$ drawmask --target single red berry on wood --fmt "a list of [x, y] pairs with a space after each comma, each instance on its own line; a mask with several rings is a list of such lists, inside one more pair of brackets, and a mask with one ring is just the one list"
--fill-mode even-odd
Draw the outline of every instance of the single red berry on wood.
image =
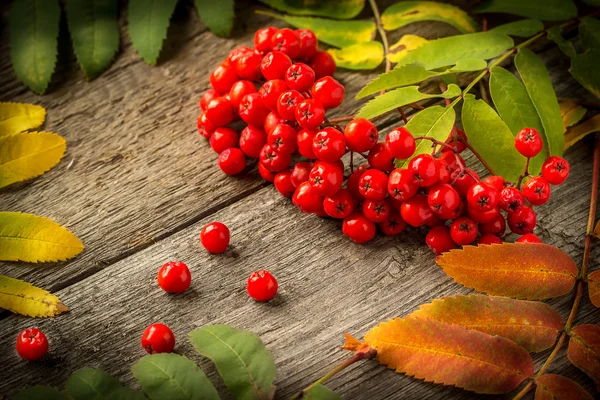
[[479, 181], [479, 177], [475, 171], [467, 167], [464, 171], [458, 169], [454, 171], [451, 175], [451, 183], [458, 192], [462, 197], [466, 197], [470, 187]]
[[536, 235], [532, 233], [528, 233], [528, 234], [523, 235], [516, 240], [516, 242], [521, 243], [543, 243], [541, 239]]
[[238, 144], [238, 136], [237, 132], [233, 129], [228, 127], [217, 127], [213, 133], [210, 137], [209, 142], [212, 148], [215, 152], [219, 154], [225, 150], [229, 148], [236, 147]]
[[502, 239], [496, 235], [494, 234], [488, 233], [484, 233], [486, 234], [482, 234], [477, 242], [478, 245], [487, 245], [498, 244], [502, 244]]
[[243, 171], [246, 165], [246, 159], [244, 153], [238, 148], [228, 148], [220, 153], [218, 159], [218, 165], [221, 170], [228, 175], [234, 175], [238, 174]]
[[324, 198], [308, 181], [300, 184], [296, 189], [293, 195], [292, 200], [293, 204], [299, 207], [302, 212], [309, 213], [318, 213], [323, 211], [323, 202]]
[[389, 175], [388, 184], [388, 192], [391, 197], [397, 200], [404, 201], [414, 196], [417, 192], [419, 188], [414, 182], [414, 178], [413, 174], [410, 170], [398, 168], [393, 170]]
[[295, 186], [291, 183], [291, 178], [292, 170], [284, 170], [279, 172], [275, 175], [273, 183], [275, 187], [284, 197], [291, 198], [295, 191]]
[[260, 153], [259, 158], [260, 162], [269, 170], [276, 172], [280, 171], [288, 167], [292, 160], [291, 153], [283, 152], [279, 151], [267, 143], [262, 149]]
[[371, 122], [363, 118], [358, 118], [353, 120], [345, 127], [344, 134], [348, 149], [355, 152], [365, 152], [371, 150], [377, 143], [379, 136], [378, 130]]
[[199, 102], [199, 106], [202, 111], [205, 111], [208, 104], [211, 100], [215, 98], [220, 97], [219, 93], [214, 89], [207, 89], [203, 94]]
[[439, 173], [438, 164], [433, 156], [426, 154], [420, 154], [413, 158], [408, 165], [408, 169], [413, 173], [414, 183], [420, 187], [427, 187], [431, 186], [437, 182], [439, 178]]
[[313, 70], [307, 65], [303, 63], [296, 63], [291, 66], [287, 69], [285, 76], [285, 80], [287, 84], [291, 89], [296, 90], [300, 92], [305, 92], [309, 90], [313, 84], [315, 80], [315, 74]]
[[330, 76], [326, 76], [317, 80], [312, 87], [311, 92], [314, 99], [322, 104], [327, 109], [332, 109], [338, 107], [343, 102], [345, 91], [344, 86], [336, 80]]
[[224, 252], [228, 248], [230, 241], [230, 232], [228, 227], [224, 224], [220, 222], [212, 222], [203, 227], [200, 234], [200, 239], [202, 244], [206, 250], [213, 254], [219, 254]]
[[570, 170], [570, 166], [568, 162], [563, 158], [556, 156], [550, 156], [544, 163], [542, 167], [542, 175], [550, 184], [554, 185], [558, 185], [563, 183], [567, 178]]
[[165, 291], [169, 293], [181, 293], [189, 288], [191, 281], [191, 274], [186, 264], [182, 262], [167, 262], [159, 269], [157, 279], [159, 286]]
[[277, 112], [270, 112], [267, 116], [264, 123], [263, 128], [264, 126], [264, 131], [268, 134], [270, 134], [274, 128], [278, 125], [283, 123], [287, 123], [285, 119], [280, 116]]
[[504, 179], [500, 176], [493, 175], [484, 179], [482, 182], [494, 188], [499, 192], [500, 191], [504, 188], [505, 183]]
[[330, 196], [326, 196], [324, 200], [323, 205], [325, 211], [330, 217], [334, 218], [341, 219], [345, 218], [353, 212], [356, 206], [356, 202], [350, 192], [346, 189], [340, 189], [334, 194]]
[[390, 214], [386, 220], [377, 224], [382, 233], [387, 236], [393, 236], [397, 235], [401, 233], [406, 229], [407, 225], [405, 221], [402, 218], [397, 210], [389, 212]]
[[316, 157], [320, 160], [328, 162], [337, 162], [345, 154], [346, 148], [346, 142], [343, 134], [335, 128], [327, 127], [317, 132], [313, 139], [313, 151]]
[[275, 297], [278, 289], [278, 283], [274, 276], [269, 272], [265, 270], [260, 270], [250, 274], [247, 283], [247, 291], [250, 297], [259, 302], [265, 302], [270, 300]]
[[499, 214], [500, 216], [500, 211], [498, 207], [491, 210], [485, 211], [480, 211], [467, 205], [467, 210], [468, 214], [475, 222], [480, 223], [484, 223], [489, 222], [495, 219]]
[[367, 169], [361, 176], [359, 182], [359, 192], [364, 198], [374, 200], [381, 200], [385, 198], [387, 194], [388, 180], [388, 176], [384, 172], [374, 169]]
[[264, 105], [261, 98], [261, 94], [257, 92], [246, 95], [243, 97], [239, 105], [238, 112], [243, 121], [250, 125], [258, 127], [263, 127], [266, 118], [269, 113], [269, 109]]
[[209, 121], [206, 117], [206, 113], [204, 113], [199, 117], [198, 117], [196, 126], [199, 133], [201, 135], [205, 138], [209, 138], [216, 128], [216, 126]]
[[496, 207], [499, 201], [499, 197], [496, 189], [482, 182], [479, 182], [470, 187], [467, 193], [467, 201], [470, 207], [478, 211], [482, 211], [483, 212], [488, 211]]
[[230, 65], [226, 65], [222, 64], [215, 69], [211, 74], [209, 79], [211, 84], [215, 90], [221, 94], [225, 94], [229, 92], [234, 83], [235, 83], [240, 79], [236, 72], [234, 67]]
[[300, 40], [294, 31], [288, 28], [284, 28], [278, 30], [272, 37], [271, 42], [271, 46], [273, 50], [282, 52], [289, 56], [292, 60], [299, 56], [300, 50]]
[[278, 79], [270, 80], [264, 83], [262, 87], [261, 94], [262, 103], [266, 107], [271, 111], [278, 111], [278, 100], [281, 94], [285, 92], [289, 89], [285, 81]]
[[500, 214], [495, 218], [489, 222], [481, 223], [479, 225], [479, 232], [483, 234], [484, 233], [488, 233], [495, 234], [501, 236], [503, 235], [506, 229], [506, 223], [504, 217]]
[[428, 204], [427, 196], [420, 194], [418, 194], [403, 202], [400, 209], [402, 218], [410, 225], [414, 227], [418, 227], [423, 225], [432, 217], [433, 213]]
[[234, 118], [235, 111], [233, 105], [230, 100], [225, 97], [219, 97], [210, 101], [207, 106], [205, 113], [208, 119], [217, 127], [226, 125], [232, 122]]
[[284, 79], [286, 71], [293, 64], [289, 56], [280, 51], [271, 51], [263, 57], [260, 68], [263, 75], [265, 79], [269, 80], [278, 79]]
[[290, 177], [292, 184], [296, 187], [300, 185], [300, 184], [309, 180], [309, 176], [313, 166], [311, 162], [297, 162], [293, 167], [291, 177]]
[[361, 212], [354, 212], [343, 220], [342, 229], [343, 234], [349, 238], [354, 242], [358, 244], [362, 244], [372, 240], [376, 232], [376, 225], [365, 217]]
[[385, 199], [381, 200], [374, 200], [366, 199], [362, 204], [362, 211], [364, 216], [371, 221], [376, 223], [380, 223], [386, 221], [390, 215], [391, 211], [391, 205]]
[[245, 52], [238, 57], [233, 64], [235, 68], [237, 75], [243, 79], [251, 81], [258, 81], [261, 77], [261, 72], [260, 67], [262, 59], [261, 55], [259, 53], [252, 51], [248, 52]]
[[256, 127], [250, 126], [245, 127], [240, 134], [239, 143], [240, 149], [249, 157], [254, 158], [258, 158], [260, 154], [261, 149], [267, 142], [267, 135], [263, 129]]
[[16, 350], [20, 357], [28, 361], [35, 361], [41, 359], [48, 351], [49, 346], [47, 338], [42, 331], [36, 328], [27, 328], [18, 334], [16, 342]]
[[306, 99], [297, 104], [295, 111], [295, 118], [299, 125], [304, 128], [309, 129], [316, 129], [323, 123], [325, 115], [325, 111], [322, 105], [316, 101], [312, 99]]
[[313, 31], [306, 29], [296, 29], [295, 32], [300, 40], [300, 51], [297, 58], [308, 59], [312, 57], [317, 53], [318, 47], [318, 41]]
[[273, 182], [275, 177], [276, 173], [268, 169], [264, 166], [262, 162], [258, 162], [258, 168], [257, 168], [260, 175], [265, 181], [269, 182]]
[[297, 140], [298, 152], [304, 157], [311, 159], [315, 159], [316, 157], [313, 150], [313, 143], [314, 137], [318, 131], [311, 129], [303, 129], [298, 132], [297, 136]]
[[432, 228], [427, 235], [425, 239], [426, 243], [433, 252], [437, 255], [439, 255], [445, 252], [449, 251], [458, 247], [456, 243], [452, 239], [450, 233], [449, 228], [443, 225], [439, 225]]
[[524, 205], [524, 197], [520, 190], [514, 187], [504, 187], [500, 192], [499, 205], [503, 210], [509, 214], [514, 213]]
[[290, 126], [286, 124], [278, 124], [268, 136], [267, 142], [272, 148], [277, 150], [281, 152], [292, 154], [297, 148], [297, 137], [296, 130]]
[[443, 217], [449, 214], [453, 214], [460, 206], [461, 201], [460, 196], [456, 190], [450, 184], [439, 184], [432, 187], [428, 194], [428, 203], [433, 212]]
[[343, 181], [343, 171], [335, 164], [320, 161], [315, 163], [309, 175], [309, 182], [317, 191], [317, 192], [323, 196], [331, 196], [341, 189]]
[[142, 336], [141, 342], [143, 347], [149, 354], [162, 353], [171, 353], [175, 346], [175, 336], [169, 327], [163, 324], [156, 323], [147, 327]]
[[478, 234], [478, 230], [477, 223], [471, 219], [466, 217], [459, 217], [451, 224], [450, 229], [450, 233], [452, 238], [454, 242], [460, 245], [467, 245], [472, 243], [476, 238]]
[[244, 96], [248, 94], [257, 92], [255, 85], [251, 81], [245, 80], [240, 80], [233, 85], [230, 90], [229, 94], [229, 98], [231, 102], [236, 110], [239, 108], [239, 104]]
[[523, 128], [517, 135], [515, 138], [515, 147], [519, 153], [526, 157], [534, 157], [539, 154], [543, 147], [543, 142], [541, 136], [537, 130], [533, 128]]
[[277, 113], [284, 119], [290, 121], [296, 121], [296, 109], [301, 102], [305, 99], [303, 95], [299, 92], [295, 90], [288, 90], [280, 94], [277, 100]]
[[536, 213], [530, 207], [526, 206], [521, 206], [516, 212], [508, 214], [507, 218], [509, 227], [512, 232], [522, 235], [532, 233], [536, 225], [537, 220]]
[[371, 167], [382, 171], [391, 171], [394, 167], [394, 158], [390, 151], [386, 142], [377, 143], [369, 152], [367, 160]]
[[540, 205], [545, 204], [549, 200], [551, 192], [550, 184], [548, 182], [545, 178], [540, 176], [536, 176], [528, 180], [524, 185], [522, 189], [523, 196], [533, 205]]
[[271, 45], [271, 41], [272, 37], [278, 30], [278, 28], [271, 26], [257, 30], [254, 37], [254, 45], [256, 49], [260, 52], [264, 53], [268, 52], [272, 49]]
[[336, 68], [336, 64], [332, 56], [326, 51], [318, 50], [315, 54], [310, 60], [308, 64], [314, 71], [317, 79], [327, 76], [332, 76], [335, 72]]
[[393, 157], [399, 159], [407, 159], [413, 155], [416, 148], [416, 144], [414, 138], [410, 132], [405, 128], [405, 127], [401, 127], [393, 130], [388, 133], [386, 137], [386, 141], [389, 149]]

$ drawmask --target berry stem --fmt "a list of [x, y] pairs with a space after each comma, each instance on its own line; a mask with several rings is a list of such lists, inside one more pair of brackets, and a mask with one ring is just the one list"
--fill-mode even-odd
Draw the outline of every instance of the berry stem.
[[[386, 63], [385, 68], [385, 72], [389, 72], [391, 69], [391, 63], [389, 59], [388, 60], [389, 46], [387, 36], [385, 31], [382, 26], [380, 13], [375, 0], [369, 0], [370, 5], [374, 15], [378, 32], [381, 37], [384, 49], [384, 56]], [[380, 93], [382, 94], [385, 93], [385, 90]]]
[[345, 117], [340, 117], [329, 119], [329, 123], [336, 124], [342, 122], [350, 121], [354, 119], [356, 117], [354, 116], [343, 116]]
[[529, 173], [528, 168], [529, 170], [530, 157], [528, 157], [526, 161], [524, 173], [521, 175], [520, 176], [517, 183], [517, 189], [521, 190], [520, 189], [522, 181], [526, 176], [529, 176]]
[[425, 108], [425, 107], [416, 103], [411, 103], [407, 105], [411, 107], [412, 107], [412, 108], [420, 110], [424, 110]]
[[352, 174], [354, 171], [354, 152], [351, 151], [350, 154], [350, 168]]
[[398, 110], [400, 113], [405, 125], [408, 123], [408, 119], [401, 106], [400, 108], [399, 106]]
[[590, 204], [586, 234], [584, 242], [584, 251], [582, 263], [579, 274], [575, 296], [571, 310], [563, 331], [554, 348], [538, 372], [535, 374], [534, 379], [529, 382], [523, 388], [512, 400], [522, 399], [532, 388], [536, 379], [543, 375], [550, 365], [564, 344], [577, 313], [584, 289], [583, 282], [586, 276], [591, 248], [598, 196], [600, 169], [600, 134], [596, 134], [594, 151], [591, 194], [590, 199]]
[[420, 140], [426, 140], [431, 141], [434, 145], [434, 147], [439, 145], [439, 146], [448, 148], [449, 149], [454, 152], [456, 152], [456, 148], [451, 145], [433, 138], [426, 136], [420, 136], [414, 138], [415, 141]]
[[475, 156], [484, 166], [490, 173], [492, 175], [496, 175], [496, 174], [490, 166], [476, 150], [467, 142], [462, 141], [465, 145]]

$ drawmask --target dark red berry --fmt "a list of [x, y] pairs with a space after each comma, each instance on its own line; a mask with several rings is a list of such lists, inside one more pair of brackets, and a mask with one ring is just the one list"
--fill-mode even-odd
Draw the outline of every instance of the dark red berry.
[[536, 235], [532, 233], [528, 233], [520, 237], [516, 240], [516, 242], [521, 243], [543, 243], [541, 239]]
[[505, 187], [500, 191], [499, 206], [505, 211], [509, 214], [514, 213], [524, 205], [524, 197], [522, 193], [517, 188], [513, 187]]
[[504, 217], [501, 215], [497, 215], [494, 219], [488, 222], [482, 223], [479, 224], [479, 232], [484, 233], [488, 233], [495, 234], [500, 236], [504, 235], [506, 228], [506, 223]]
[[333, 76], [336, 69], [336, 64], [333, 58], [329, 53], [325, 51], [319, 50], [310, 60], [308, 64], [315, 72], [316, 80], [326, 76]]
[[228, 227], [224, 224], [220, 222], [212, 222], [203, 227], [200, 234], [200, 239], [202, 244], [207, 251], [212, 254], [219, 254], [224, 252], [228, 248], [230, 240], [230, 232]]
[[210, 137], [209, 142], [212, 148], [216, 153], [220, 153], [229, 148], [236, 147], [238, 144], [238, 136], [237, 132], [233, 129], [228, 127], [217, 127], [213, 133]]
[[211, 100], [215, 98], [220, 97], [219, 93], [214, 89], [207, 89], [203, 94], [199, 102], [199, 106], [202, 111], [205, 111], [208, 104]]
[[270, 300], [275, 297], [278, 289], [278, 283], [274, 276], [269, 272], [265, 270], [260, 270], [250, 274], [247, 283], [247, 292], [251, 298], [262, 303]]
[[505, 183], [504, 179], [500, 176], [493, 175], [484, 179], [482, 182], [494, 188], [498, 191], [498, 193], [504, 188], [505, 184]]
[[289, 90], [282, 93], [279, 97], [277, 101], [277, 113], [284, 119], [290, 121], [296, 121], [296, 109], [299, 104], [305, 99], [303, 95], [299, 92], [295, 90]]
[[291, 170], [285, 170], [278, 172], [275, 176], [273, 182], [276, 189], [285, 197], [291, 198], [295, 191], [295, 187], [291, 181], [291, 174], [292, 174]]
[[223, 65], [229, 65], [235, 67], [237, 60], [247, 54], [251, 54], [255, 52], [253, 49], [247, 46], [239, 46], [230, 51], [227, 58], [223, 63]]
[[280, 51], [271, 51], [263, 57], [260, 68], [263, 75], [265, 79], [269, 80], [280, 79], [284, 79], [286, 71], [292, 64], [290, 57]]
[[424, 225], [428, 219], [432, 217], [433, 213], [428, 204], [427, 197], [426, 195], [418, 194], [403, 202], [400, 209], [402, 218], [410, 225], [414, 227], [418, 227]]
[[496, 189], [482, 182], [479, 182], [470, 187], [467, 193], [467, 201], [469, 206], [474, 209], [482, 212], [489, 211], [493, 209], [497, 206], [499, 201], [499, 197]]
[[410, 132], [405, 128], [405, 127], [401, 127], [393, 130], [388, 133], [386, 137], [386, 141], [389, 149], [393, 157], [399, 159], [407, 159], [413, 155], [416, 148], [416, 144], [414, 138]]
[[274, 128], [278, 125], [283, 123], [287, 123], [285, 119], [280, 116], [277, 112], [270, 112], [267, 116], [264, 123], [264, 131], [268, 134], [270, 134]]
[[159, 286], [165, 291], [169, 293], [181, 293], [189, 288], [191, 281], [191, 274], [186, 264], [182, 262], [167, 262], [159, 269], [157, 279]]
[[236, 72], [234, 67], [227, 65], [222, 64], [215, 69], [211, 74], [209, 79], [211, 84], [215, 90], [221, 94], [225, 94], [229, 92], [234, 83], [235, 83], [240, 79]]
[[356, 206], [356, 202], [350, 192], [346, 189], [340, 189], [334, 194], [330, 196], [326, 196], [324, 200], [323, 205], [325, 211], [330, 217], [334, 218], [341, 219], [345, 218], [353, 212]]
[[370, 151], [377, 143], [379, 136], [377, 128], [369, 121], [363, 118], [358, 118], [353, 120], [345, 127], [344, 134], [349, 151], [360, 152]]
[[249, 157], [254, 158], [258, 158], [260, 154], [262, 147], [266, 144], [267, 140], [267, 135], [263, 129], [256, 127], [248, 126], [242, 130], [239, 141], [239, 145], [242, 151]]
[[218, 159], [218, 165], [221, 170], [228, 175], [235, 175], [243, 171], [245, 167], [246, 163], [245, 154], [238, 148], [228, 148], [220, 153]]
[[391, 211], [391, 206], [385, 199], [381, 200], [374, 200], [366, 199], [362, 204], [362, 211], [364, 216], [371, 221], [376, 223], [380, 223], [386, 221], [390, 215]]
[[355, 168], [348, 179], [346, 186], [352, 195], [356, 200], [361, 200], [365, 198], [360, 192], [360, 179], [363, 173], [369, 169], [368, 164], [363, 164], [356, 168]]
[[287, 69], [285, 76], [285, 80], [287, 84], [291, 89], [296, 90], [300, 92], [305, 92], [309, 90], [313, 84], [315, 80], [315, 75], [313, 70], [307, 65], [303, 63], [296, 63], [291, 66]]
[[486, 223], [491, 221], [495, 219], [500, 213], [499, 208], [497, 207], [491, 210], [485, 211], [480, 211], [469, 206], [467, 206], [467, 210], [468, 214], [475, 222], [480, 223]]
[[342, 228], [343, 234], [356, 243], [361, 244], [368, 242], [375, 236], [376, 230], [376, 225], [365, 217], [361, 212], [354, 212], [343, 220]]
[[462, 197], [466, 197], [468, 192], [469, 188], [479, 181], [479, 178], [476, 172], [469, 168], [467, 168], [463, 171], [458, 169], [454, 171], [451, 175], [451, 183], [453, 186]]
[[413, 173], [414, 183], [420, 187], [427, 187], [431, 186], [437, 182], [439, 178], [439, 172], [438, 165], [432, 155], [425, 154], [420, 154], [413, 158], [408, 165], [408, 169]]
[[367, 169], [361, 176], [359, 182], [359, 192], [364, 198], [374, 200], [381, 200], [385, 198], [387, 194], [388, 180], [388, 176], [382, 171], [374, 169]]
[[251, 81], [258, 81], [261, 77], [261, 71], [260, 69], [262, 58], [260, 54], [251, 50], [250, 52], [245, 52], [242, 54], [233, 62], [237, 75], [243, 79]]
[[496, 235], [494, 234], [488, 233], [484, 233], [486, 234], [482, 234], [477, 242], [478, 245], [487, 245], [498, 244], [502, 244], [502, 239]]
[[260, 175], [265, 181], [269, 182], [273, 182], [275, 177], [276, 173], [268, 169], [264, 166], [262, 162], [258, 162], [258, 171]]
[[292, 183], [294, 187], [298, 187], [300, 184], [309, 180], [309, 176], [313, 166], [311, 162], [297, 162], [292, 169], [292, 173], [290, 178]]
[[550, 184], [548, 182], [545, 178], [540, 176], [530, 178], [523, 186], [522, 191], [524, 197], [533, 205], [540, 205], [545, 204], [549, 200], [551, 192]]
[[568, 176], [570, 169], [569, 163], [564, 159], [560, 157], [556, 156], [550, 156], [544, 163], [542, 167], [542, 175], [549, 183], [553, 185], [557, 185], [561, 184], [565, 181]]
[[285, 81], [278, 79], [270, 80], [264, 83], [262, 87], [261, 94], [262, 103], [271, 111], [278, 111], [278, 100], [281, 94], [285, 92], [289, 89]]
[[201, 135], [206, 138], [209, 138], [216, 128], [216, 126], [209, 121], [204, 112], [197, 120], [197, 129], [200, 135]]
[[391, 171], [394, 167], [394, 158], [390, 151], [386, 142], [377, 143], [369, 152], [367, 160], [371, 167], [382, 171]]
[[418, 186], [414, 182], [413, 173], [407, 169], [402, 169], [398, 168], [393, 170], [389, 175], [388, 186], [388, 192], [391, 197], [397, 200], [404, 201], [414, 196], [418, 190]]
[[261, 98], [261, 94], [257, 92], [249, 94], [243, 97], [239, 105], [238, 112], [243, 121], [250, 125], [258, 127], [263, 127], [266, 118], [269, 113], [269, 109], [264, 105]]
[[317, 80], [312, 87], [311, 92], [314, 99], [322, 104], [325, 109], [330, 109], [338, 107], [343, 102], [345, 91], [344, 86], [330, 76], [326, 76]]
[[515, 147], [519, 153], [526, 157], [534, 157], [539, 154], [543, 147], [543, 142], [541, 136], [537, 130], [533, 128], [523, 128], [517, 135], [515, 138]]
[[390, 214], [386, 220], [377, 224], [382, 233], [387, 236], [392, 236], [397, 235], [401, 233], [405, 230], [407, 225], [397, 210], [391, 210]]
[[319, 127], [324, 120], [325, 115], [325, 111], [321, 104], [316, 101], [312, 99], [306, 99], [297, 104], [295, 111], [295, 118], [299, 125], [304, 128], [311, 129], [315, 129]]
[[323, 197], [308, 181], [300, 184], [296, 189], [292, 198], [293, 204], [299, 207], [302, 212], [309, 213], [318, 213], [323, 211]]
[[317, 132], [314, 137], [312, 149], [316, 157], [322, 161], [331, 162], [336, 162], [345, 154], [346, 148], [346, 142], [343, 134], [335, 128], [327, 127]]
[[338, 165], [321, 161], [317, 161], [310, 173], [309, 178], [309, 182], [317, 191], [317, 192], [323, 196], [330, 196], [335, 194], [341, 188], [343, 181], [343, 172]]
[[446, 184], [450, 183], [452, 171], [447, 162], [439, 159], [437, 159], [436, 162], [438, 166], [439, 174], [439, 176], [438, 183], [445, 184]]
[[466, 217], [459, 217], [451, 224], [450, 229], [450, 233], [453, 241], [460, 245], [467, 245], [472, 243], [476, 238], [478, 234], [478, 230], [477, 223], [471, 219]]
[[451, 219], [450, 216], [456, 217], [455, 212], [460, 209], [461, 201], [460, 196], [456, 190], [449, 184], [438, 184], [431, 188], [428, 194], [428, 203], [433, 212], [445, 219]]
[[280, 171], [288, 167], [292, 160], [291, 153], [285, 152], [281, 152], [274, 148], [270, 145], [266, 144], [262, 149], [259, 156], [260, 163], [269, 170], [276, 172]]
[[297, 58], [307, 59], [311, 58], [317, 53], [318, 45], [318, 41], [313, 31], [306, 29], [296, 29], [295, 32], [300, 40], [300, 51]]
[[233, 105], [230, 100], [225, 97], [219, 97], [211, 100], [208, 104], [205, 113], [207, 118], [217, 127], [226, 125], [232, 122], [234, 118], [235, 111]]
[[282, 52], [289, 56], [292, 60], [299, 56], [300, 50], [300, 40], [293, 30], [287, 28], [283, 28], [274, 33], [271, 40], [271, 46], [273, 50]]
[[313, 151], [313, 143], [314, 137], [318, 131], [311, 129], [303, 129], [298, 132], [297, 137], [298, 152], [304, 157], [311, 159], [317, 158]]
[[426, 242], [429, 247], [435, 254], [439, 255], [445, 252], [449, 251], [458, 247], [456, 243], [452, 239], [450, 233], [449, 228], [443, 225], [439, 225], [432, 228], [427, 235], [425, 239]]
[[18, 334], [16, 342], [16, 351], [20, 357], [28, 361], [35, 361], [41, 359], [48, 351], [49, 346], [47, 338], [42, 331], [36, 328], [27, 328]]
[[239, 104], [244, 96], [251, 93], [255, 93], [257, 91], [256, 88], [252, 82], [247, 80], [242, 80], [235, 83], [231, 88], [229, 94], [229, 98], [234, 107], [235, 111], [239, 108]]
[[272, 27], [272, 26], [257, 30], [254, 37], [254, 45], [257, 50], [263, 53], [269, 52], [272, 48], [271, 43], [272, 36], [278, 31], [278, 27]]
[[297, 135], [295, 129], [290, 126], [286, 124], [278, 124], [268, 136], [267, 142], [272, 148], [277, 150], [281, 152], [292, 154], [297, 148]]
[[169, 353], [173, 351], [175, 344], [175, 337], [170, 328], [163, 324], [155, 323], [146, 328], [142, 336], [141, 343], [144, 349], [150, 354], [161, 353]]
[[515, 212], [508, 215], [507, 219], [509, 227], [512, 232], [522, 235], [529, 233], [532, 233], [536, 225], [537, 220], [535, 212], [531, 208], [527, 206], [522, 206]]

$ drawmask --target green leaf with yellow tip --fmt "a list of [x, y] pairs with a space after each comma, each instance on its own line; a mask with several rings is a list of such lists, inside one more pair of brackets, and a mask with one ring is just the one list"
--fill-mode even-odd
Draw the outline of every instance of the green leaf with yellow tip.
[[387, 8], [382, 14], [381, 18], [383, 26], [385, 30], [394, 30], [411, 23], [423, 21], [438, 21], [450, 24], [463, 33], [471, 33], [476, 32], [479, 28], [477, 23], [463, 10], [455, 6], [439, 2], [429, 1], [402, 1], [394, 4]]
[[355, 44], [341, 49], [330, 49], [326, 51], [333, 57], [338, 67], [354, 70], [367, 70], [374, 69], [382, 63], [384, 59], [384, 52], [383, 45], [379, 42], [367, 42]]
[[19, 314], [31, 317], [53, 317], [69, 310], [62, 302], [58, 297], [45, 290], [34, 286], [27, 282], [2, 275], [0, 275], [0, 308]]
[[387, 57], [390, 62], [395, 63], [399, 62], [403, 58], [411, 51], [419, 47], [428, 42], [428, 40], [416, 35], [407, 34], [402, 36], [400, 40], [389, 48], [389, 52]]

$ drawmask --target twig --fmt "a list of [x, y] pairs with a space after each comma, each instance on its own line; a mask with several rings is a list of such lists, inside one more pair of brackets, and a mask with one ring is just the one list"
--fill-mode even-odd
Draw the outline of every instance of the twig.
[[465, 145], [475, 156], [484, 166], [490, 173], [492, 175], [496, 175], [492, 168], [491, 167], [484, 159], [468, 142], [462, 141]]
[[403, 107], [398, 107], [398, 110], [400, 113], [405, 125], [407, 124], [408, 120], [408, 119], [402, 108]]
[[420, 105], [416, 103], [411, 103], [407, 105], [411, 107], [412, 107], [412, 108], [420, 110], [424, 110], [425, 108], [425, 107]]
[[528, 157], [526, 161], [524, 173], [520, 175], [517, 184], [517, 189], [520, 189], [522, 181], [526, 176], [529, 176], [529, 171], [530, 157]]
[[333, 124], [336, 124], [342, 122], [350, 121], [354, 119], [356, 117], [352, 116], [345, 116], [343, 117], [339, 117], [330, 119], [329, 122]]
[[[388, 57], [389, 51], [389, 46], [388, 42], [387, 35], [382, 25], [381, 21], [381, 17], [377, 6], [375, 0], [369, 0], [370, 5], [374, 15], [378, 32], [381, 37], [384, 49], [385, 67], [385, 72], [389, 72], [391, 69], [391, 63]], [[381, 94], [386, 93], [384, 89]]]

